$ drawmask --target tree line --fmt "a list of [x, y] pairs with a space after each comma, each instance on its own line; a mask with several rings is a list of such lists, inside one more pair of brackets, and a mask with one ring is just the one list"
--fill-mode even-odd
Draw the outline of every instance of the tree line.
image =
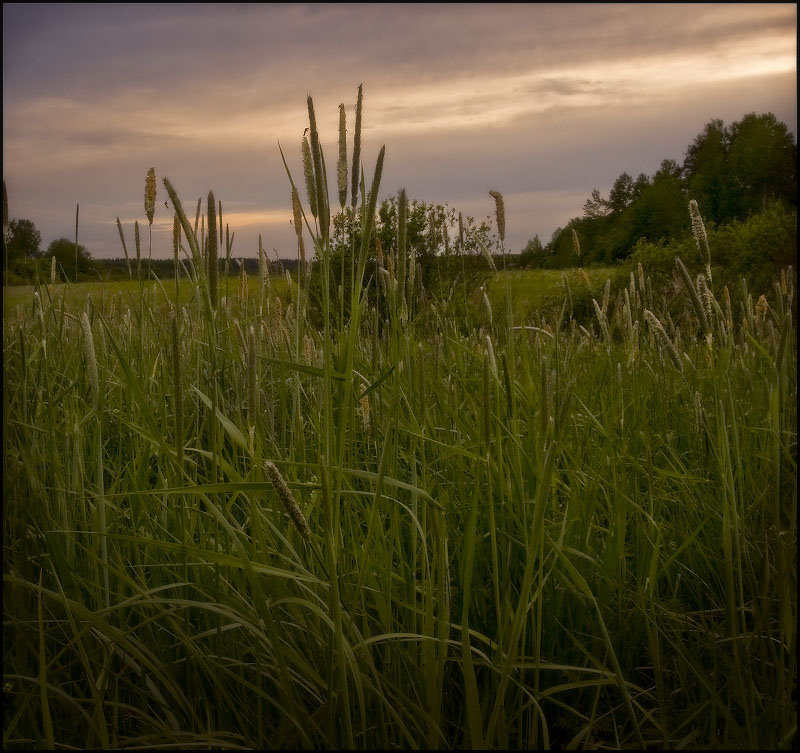
[[[696, 199], [707, 226], [722, 225], [744, 220], [762, 211], [772, 202], [797, 213], [797, 145], [787, 126], [771, 114], [750, 113], [726, 127], [720, 119], [710, 120], [687, 148], [682, 165], [673, 159], [664, 159], [652, 177], [643, 173], [634, 178], [625, 171], [616, 179], [606, 197], [596, 187], [583, 205], [583, 214], [570, 220], [564, 228], [557, 228], [546, 245], [535, 235], [520, 252], [505, 248], [509, 265], [556, 268], [596, 262], [610, 264], [628, 258], [640, 243], [665, 243], [686, 237], [690, 230], [687, 211], [688, 200]], [[459, 272], [465, 277], [486, 255], [497, 255], [502, 246], [490, 216], [480, 220], [457, 213], [451, 206], [410, 199], [407, 205], [405, 244], [426, 284], [441, 286]], [[7, 219], [7, 205], [4, 182], [4, 268], [6, 283], [31, 281], [36, 275], [38, 260], [56, 256], [59, 279], [93, 279], [125, 276], [124, 260], [95, 261], [85, 247], [64, 237], [54, 240], [43, 253], [40, 233], [29, 219]], [[341, 284], [346, 286], [354, 239], [362, 220], [355, 209], [346, 208], [332, 218], [334, 290]], [[397, 197], [390, 197], [378, 205], [371, 257], [392, 253], [397, 247], [398, 219]], [[148, 260], [149, 269], [161, 273], [162, 260]], [[257, 259], [244, 260], [248, 273], [257, 271]], [[294, 270], [296, 261], [281, 260], [284, 269]]]
[[[690, 199], [696, 200], [706, 224], [719, 226], [742, 221], [764, 210], [772, 202], [777, 202], [785, 209], [797, 211], [797, 145], [788, 128], [771, 113], [761, 114], [751, 113], [726, 127], [720, 119], [710, 120], [688, 147], [682, 165], [671, 159], [664, 159], [653, 176], [641, 174], [634, 178], [624, 171], [614, 182], [607, 197], [595, 188], [583, 206], [583, 215], [570, 220], [564, 228], [557, 228], [546, 246], [536, 237], [523, 249], [521, 261], [529, 266], [560, 267], [596, 262], [611, 263], [628, 258], [638, 243], [665, 243], [686, 236], [690, 231], [687, 208]], [[573, 229], [579, 240], [580, 260], [573, 236]]]

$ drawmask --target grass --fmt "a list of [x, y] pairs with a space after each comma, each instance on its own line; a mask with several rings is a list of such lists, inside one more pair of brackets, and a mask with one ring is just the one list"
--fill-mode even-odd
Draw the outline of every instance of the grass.
[[[311, 327], [307, 286], [249, 279], [246, 297], [235, 284], [211, 301], [201, 245], [188, 222], [181, 226], [193, 260], [175, 298], [174, 283], [63, 285], [40, 290], [6, 289], [4, 308], [4, 747], [449, 748], [606, 747], [790, 748], [796, 735], [796, 345], [792, 274], [765, 295], [769, 306], [737, 316], [733, 332], [712, 307], [711, 338], [701, 337], [689, 290], [677, 290], [667, 313], [639, 280], [603, 295], [608, 269], [588, 270], [586, 316], [575, 305], [583, 275], [568, 272], [569, 291], [540, 272], [499, 278], [489, 288], [495, 318], [477, 304], [467, 325], [448, 306], [386, 276], [374, 308], [361, 297], [371, 230], [366, 220], [355, 243], [350, 317], [340, 317], [325, 294], [321, 328]], [[324, 163], [312, 119], [309, 146], [317, 216], [304, 215], [318, 262], [329, 274]], [[91, 387], [81, 319], [85, 312], [94, 347], [99, 388]], [[365, 218], [380, 185], [380, 162], [359, 198]], [[682, 360], [678, 369], [644, 310], [652, 310]]]
[[601, 301], [606, 280], [619, 278], [621, 269], [617, 266], [608, 266], [596, 265], [580, 270], [576, 268], [564, 270], [537, 270], [533, 271], [517, 270], [502, 272], [488, 286], [493, 299], [504, 302], [493, 308], [499, 310], [504, 303], [506, 279], [510, 287], [513, 308], [516, 321], [534, 319], [543, 315], [550, 317], [554, 309], [557, 310], [566, 299], [573, 307], [574, 312], [582, 307], [586, 310], [586, 303], [591, 301], [591, 296]]

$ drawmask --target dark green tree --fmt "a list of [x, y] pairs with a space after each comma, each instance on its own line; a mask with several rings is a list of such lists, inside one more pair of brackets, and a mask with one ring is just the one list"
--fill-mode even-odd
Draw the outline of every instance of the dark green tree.
[[593, 219], [607, 215], [610, 210], [608, 201], [602, 197], [598, 189], [594, 188], [591, 194], [591, 198], [584, 203], [584, 216]]
[[772, 113], [758, 115], [751, 112], [730, 127], [730, 143], [728, 155], [728, 164], [731, 187], [738, 200], [737, 213], [739, 220], [751, 213], [762, 210], [770, 199], [782, 200], [796, 207], [797, 197], [797, 148], [793, 138], [786, 125], [778, 121]]
[[6, 236], [7, 263], [11, 266], [19, 259], [34, 259], [41, 256], [41, 234], [36, 228], [33, 222], [27, 219], [12, 219], [9, 224]]
[[544, 247], [537, 233], [533, 238], [529, 240], [525, 247], [522, 251], [518, 260], [519, 266], [535, 265], [544, 258]]
[[[59, 276], [66, 275], [66, 279], [72, 281], [76, 279], [76, 248], [74, 240], [61, 237], [51, 242], [44, 257], [49, 261], [51, 257], [55, 256]], [[101, 265], [92, 259], [91, 255], [83, 245], [79, 244], [77, 248], [77, 276], [96, 278]]]
[[687, 197], [677, 164], [671, 160], [665, 160], [650, 184], [646, 186], [631, 208], [633, 218], [631, 243], [635, 244], [639, 239], [645, 239], [653, 242], [679, 236], [685, 233], [687, 228]]
[[688, 148], [684, 160], [683, 170], [688, 189], [689, 197], [697, 201], [701, 212], [706, 221], [712, 220], [718, 223], [727, 222], [735, 216], [736, 209], [732, 201], [728, 172], [727, 159], [729, 144], [729, 132], [724, 126], [722, 120], [714, 119], [708, 123]]
[[623, 172], [615, 181], [609, 195], [608, 204], [612, 213], [620, 213], [631, 204], [635, 197], [635, 184], [632, 178], [627, 172]]

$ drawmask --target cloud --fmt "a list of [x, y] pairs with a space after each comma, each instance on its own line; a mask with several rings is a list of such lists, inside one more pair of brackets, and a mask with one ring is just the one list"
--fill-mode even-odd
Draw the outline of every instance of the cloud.
[[[512, 196], [551, 191], [583, 196], [572, 211], [577, 215], [591, 187], [606, 188], [621, 171], [653, 173], [663, 157], [682, 158], [682, 151], [712, 116], [734, 121], [748, 111], [773, 111], [796, 132], [796, 13], [790, 5], [554, 5], [452, 4], [306, 5], [4, 5], [4, 14], [4, 168], [13, 215], [32, 217], [45, 233], [61, 234], [70, 203], [82, 202], [82, 223], [95, 222], [87, 205], [97, 204], [97, 222], [107, 222], [122, 212], [137, 217], [145, 171], [154, 164], [158, 176], [168, 175], [188, 203], [212, 188], [240, 225], [236, 240], [247, 253], [254, 250], [259, 226], [277, 248], [293, 249], [292, 228], [270, 220], [288, 209], [288, 180], [276, 146], [280, 141], [295, 179], [301, 174], [298, 144], [307, 120], [306, 95], [313, 95], [330, 174], [335, 157], [339, 102], [346, 103], [351, 138], [357, 84], [365, 81], [364, 170], [370, 175], [379, 146], [386, 143], [385, 196], [403, 185], [422, 199], [482, 207], [488, 182]], [[529, 212], [514, 222], [512, 200], [508, 213], [509, 241], [521, 246], [535, 233], [548, 238], [553, 227]], [[113, 236], [92, 252], [118, 256], [118, 238]]]

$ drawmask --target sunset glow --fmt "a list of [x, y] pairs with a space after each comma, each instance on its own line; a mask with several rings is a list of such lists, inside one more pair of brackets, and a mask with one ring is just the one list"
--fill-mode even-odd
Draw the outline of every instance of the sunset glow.
[[[654, 172], [664, 157], [682, 161], [684, 148], [710, 119], [737, 120], [749, 111], [772, 112], [796, 133], [796, 11], [790, 5], [468, 5], [453, 17], [449, 6], [359, 6], [333, 5], [205, 6], [197, 12], [184, 6], [26, 6], [4, 4], [4, 172], [11, 216], [31, 218], [42, 231], [43, 243], [68, 233], [75, 205], [81, 203], [81, 234], [93, 256], [120, 256], [114, 218], [125, 215], [129, 224], [143, 213], [137, 202], [147, 168], [154, 165], [159, 183], [167, 175], [189, 204], [212, 189], [221, 200], [242, 255], [255, 255], [258, 232], [286, 257], [295, 253], [287, 179], [277, 147], [281, 144], [293, 171], [300, 172], [299, 143], [307, 120], [306, 95], [312, 94], [329, 167], [335, 158], [338, 103], [345, 102], [351, 132], [357, 85], [364, 82], [364, 170], [369, 173], [380, 145], [387, 144], [384, 196], [406, 185], [411, 195], [483, 216], [492, 213], [486, 190], [491, 184], [507, 196], [509, 244], [518, 249], [537, 233], [545, 241], [556, 227], [581, 212], [581, 199], [570, 206], [545, 198], [553, 191], [585, 198], [595, 186], [605, 193], [619, 172]], [[153, 253], [168, 256], [167, 237]]]

